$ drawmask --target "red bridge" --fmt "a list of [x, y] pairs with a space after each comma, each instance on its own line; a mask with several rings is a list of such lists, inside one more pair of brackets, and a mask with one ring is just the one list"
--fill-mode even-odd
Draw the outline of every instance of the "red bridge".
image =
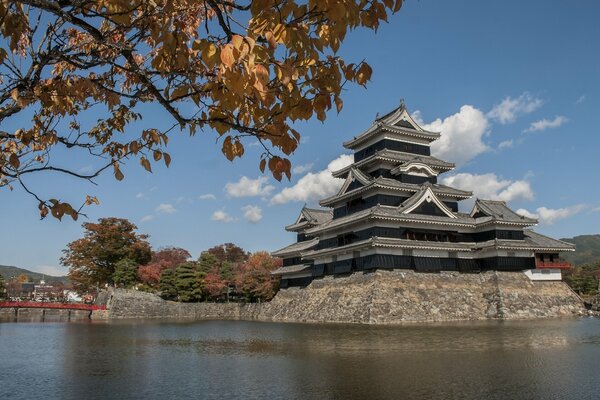
[[45, 302], [17, 301], [6, 301], [4, 302], [0, 302], [0, 308], [33, 308], [52, 309], [75, 310], [93, 311], [100, 310], [106, 310], [106, 305], [94, 305], [78, 303], [67, 303]]

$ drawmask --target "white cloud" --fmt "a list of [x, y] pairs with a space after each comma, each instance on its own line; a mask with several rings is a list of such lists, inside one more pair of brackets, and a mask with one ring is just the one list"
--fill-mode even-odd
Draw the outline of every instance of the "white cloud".
[[211, 193], [206, 193], [208, 194], [203, 194], [199, 196], [198, 195], [198, 199], [203, 200], [216, 200], [216, 196], [215, 195]]
[[172, 214], [176, 212], [176, 210], [173, 206], [173, 205], [166, 203], [161, 203], [163, 204], [158, 204], [160, 205], [156, 207], [155, 211], [159, 213], [170, 214]]
[[293, 167], [292, 172], [294, 174], [302, 174], [309, 171], [313, 168], [314, 164], [315, 163], [310, 163], [308, 164], [300, 165]]
[[238, 198], [241, 197], [269, 196], [275, 188], [274, 186], [266, 184], [269, 178], [263, 176], [256, 179], [251, 179], [243, 175], [237, 183], [228, 182], [225, 186], [225, 190], [229, 196]]
[[236, 220], [237, 219], [231, 216], [223, 210], [217, 210], [219, 211], [215, 211], [212, 215], [212, 220], [221, 222], [226, 223], [232, 222]]
[[586, 96], [584, 95], [582, 95], [577, 99], [576, 104], [580, 104], [584, 102], [586, 98]]
[[475, 197], [483, 199], [510, 201], [518, 199], [533, 200], [534, 194], [529, 182], [525, 180], [516, 180], [500, 179], [495, 173], [481, 174], [481, 175], [466, 173], [461, 173], [445, 177], [440, 180], [442, 184], [458, 188], [464, 190], [472, 191]]
[[[435, 156], [455, 163], [461, 165], [489, 149], [487, 145], [483, 142], [483, 138], [488, 129], [488, 121], [483, 112], [470, 105], [463, 105], [458, 113], [454, 114], [443, 119], [439, 118], [430, 123], [424, 123], [417, 121], [424, 129], [442, 133], [440, 139], [433, 142], [431, 146], [432, 152]], [[419, 119], [421, 114], [415, 113]]]
[[137, 193], [135, 197], [138, 199], [140, 199], [144, 197], [144, 193], [140, 192], [138, 193]]
[[543, 131], [550, 128], [555, 128], [561, 126], [569, 120], [564, 116], [556, 116], [553, 120], [544, 119], [533, 122], [528, 128], [523, 131], [528, 132]]
[[543, 100], [532, 96], [527, 92], [525, 92], [516, 98], [507, 97], [500, 103], [494, 106], [487, 116], [492, 119], [496, 120], [502, 124], [514, 122], [518, 116], [530, 113], [540, 108], [543, 104]]
[[146, 222], [150, 221], [154, 219], [154, 216], [152, 215], [147, 215], [141, 218], [141, 222]]
[[529, 211], [525, 209], [520, 209], [516, 211], [518, 214], [526, 216], [526, 217], [538, 219], [541, 224], [545, 224], [550, 225], [558, 220], [566, 218], [576, 214], [583, 210], [586, 206], [580, 204], [568, 207], [556, 209], [552, 209], [544, 207], [537, 208], [535, 213]]
[[509, 148], [511, 148], [513, 145], [513, 140], [505, 140], [507, 141], [503, 141], [498, 144], [498, 150], [503, 150]]
[[244, 212], [244, 216], [245, 220], [252, 223], [256, 223], [260, 221], [263, 217], [261, 208], [257, 206], [254, 206], [248, 205], [244, 207], [241, 208]]
[[326, 169], [314, 173], [309, 172], [298, 180], [293, 186], [284, 189], [275, 195], [271, 200], [271, 204], [282, 204], [294, 201], [302, 201], [306, 202], [315, 201], [327, 197], [336, 193], [340, 188], [344, 182], [342, 179], [334, 178], [331, 173], [344, 167], [351, 164], [354, 160], [352, 155], [343, 154], [329, 163]]

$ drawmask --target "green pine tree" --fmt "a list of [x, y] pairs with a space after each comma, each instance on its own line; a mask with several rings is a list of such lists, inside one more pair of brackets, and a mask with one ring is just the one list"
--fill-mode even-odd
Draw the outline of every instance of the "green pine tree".
[[161, 297], [166, 300], [176, 300], [178, 292], [176, 286], [176, 280], [175, 271], [172, 269], [166, 269], [161, 272], [160, 278], [160, 282], [159, 286], [161, 293]]
[[134, 260], [128, 258], [124, 258], [116, 263], [115, 268], [115, 272], [113, 273], [112, 278], [116, 285], [123, 287], [128, 288], [132, 287], [137, 281], [137, 277], [138, 265]]
[[233, 279], [233, 268], [234, 264], [233, 263], [228, 261], [224, 261], [221, 265], [220, 270], [221, 277], [224, 281], [231, 282]]
[[187, 262], [176, 268], [176, 279], [175, 283], [180, 301], [185, 302], [191, 302], [200, 301], [202, 298], [202, 282], [203, 272], [199, 271], [198, 268], [197, 263], [193, 262]]
[[0, 300], [4, 300], [6, 297], [6, 285], [5, 280], [2, 274], [0, 274]]
[[211, 253], [207, 252], [202, 252], [202, 253], [198, 261], [198, 270], [205, 274], [209, 273], [214, 267], [219, 265], [219, 261], [217, 257]]

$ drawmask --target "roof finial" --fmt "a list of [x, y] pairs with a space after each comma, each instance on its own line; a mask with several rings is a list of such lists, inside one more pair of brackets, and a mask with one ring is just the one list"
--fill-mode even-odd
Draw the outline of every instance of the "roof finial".
[[404, 98], [400, 98], [400, 106], [401, 108], [405, 108], [405, 103]]
[[376, 114], [375, 120], [379, 119], [380, 114], [379, 113], [378, 111]]

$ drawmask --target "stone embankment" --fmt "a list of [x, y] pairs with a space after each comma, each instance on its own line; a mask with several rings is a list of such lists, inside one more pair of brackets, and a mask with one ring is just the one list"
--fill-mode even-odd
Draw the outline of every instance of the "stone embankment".
[[129, 290], [116, 290], [110, 293], [105, 313], [93, 313], [91, 318], [167, 318], [251, 320], [289, 322], [326, 322], [376, 324], [394, 324], [410, 322], [500, 319], [522, 319], [582, 315], [586, 312], [580, 298], [563, 282], [533, 282], [520, 272], [489, 272], [478, 274], [462, 274], [451, 272], [431, 274], [394, 270], [364, 274], [359, 273], [343, 277], [327, 277], [313, 281], [307, 288], [291, 288], [280, 291], [272, 301], [260, 304], [214, 303], [181, 303], [165, 301], [151, 294]]

